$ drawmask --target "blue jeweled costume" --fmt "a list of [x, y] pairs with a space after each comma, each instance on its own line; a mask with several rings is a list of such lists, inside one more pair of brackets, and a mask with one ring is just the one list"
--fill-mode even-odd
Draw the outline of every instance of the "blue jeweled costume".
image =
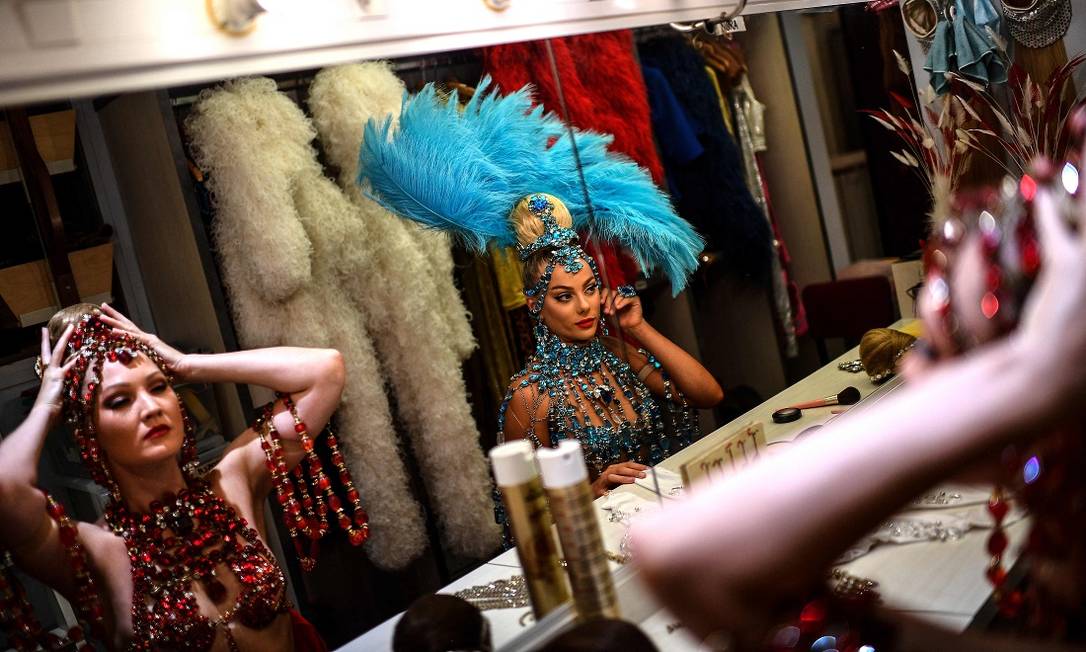
[[580, 247], [575, 231], [559, 227], [553, 216], [554, 207], [545, 195], [537, 194], [529, 197], [528, 208], [545, 226], [545, 233], [527, 247], [517, 247], [521, 258], [526, 259], [537, 251], [551, 250], [545, 271], [536, 285], [526, 290], [528, 297], [539, 297], [532, 310], [536, 348], [525, 369], [514, 377], [499, 413], [499, 439], [504, 431], [509, 404], [520, 396], [525, 403], [525, 413], [530, 416], [523, 435], [537, 447], [544, 445], [537, 431], [539, 409], [545, 400], [548, 405], [545, 418], [551, 446], [564, 439], [576, 439], [582, 443], [587, 463], [597, 475], [609, 465], [620, 461], [631, 460], [654, 465], [688, 444], [699, 435], [696, 419], [681, 393], [671, 382], [659, 363], [643, 351], [650, 373], [663, 373], [665, 393], [662, 405], [628, 363], [606, 346], [598, 335], [586, 343], [566, 343], [550, 331], [540, 317], [543, 303], [555, 265], [561, 265], [570, 273], [577, 273], [587, 261], [599, 283], [598, 274], [593, 261]]
[[[597, 337], [585, 344], [564, 343], [546, 327], [539, 315], [556, 264], [575, 274], [587, 263], [600, 281], [594, 262], [580, 247], [576, 230], [624, 245], [647, 272], [660, 267], [670, 279], [676, 294], [696, 267], [703, 240], [675, 213], [668, 198], [634, 162], [607, 150], [611, 136], [571, 129], [533, 103], [528, 87], [504, 96], [490, 89], [486, 78], [462, 109], [455, 96], [446, 99], [431, 85], [404, 101], [396, 129], [390, 119], [367, 122], [360, 157], [359, 180], [368, 194], [391, 211], [429, 227], [449, 231], [468, 247], [482, 254], [491, 245], [517, 248], [522, 260], [541, 250], [548, 253], [546, 270], [537, 284], [524, 292], [535, 298], [533, 313], [536, 350], [524, 371], [515, 378], [499, 418], [504, 420], [517, 388], [533, 387], [532, 400], [547, 401], [546, 421], [552, 444], [569, 437], [582, 441], [588, 462], [598, 472], [613, 462], [631, 459], [653, 464], [690, 441], [697, 433], [696, 422], [683, 397], [664, 375], [665, 397], [654, 397], [635, 371]], [[520, 247], [510, 216], [512, 208], [529, 195], [528, 209], [545, 224], [544, 232], [534, 241]], [[572, 217], [574, 229], [559, 227], [553, 215], [554, 206], [543, 192], [562, 198]], [[532, 421], [525, 436], [539, 446]]]

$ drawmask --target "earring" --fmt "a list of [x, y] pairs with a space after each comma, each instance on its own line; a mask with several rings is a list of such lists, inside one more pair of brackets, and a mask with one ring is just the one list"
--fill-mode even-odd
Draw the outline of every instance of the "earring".
[[197, 444], [196, 429], [183, 400], [179, 393], [174, 390], [183, 420], [184, 436], [184, 440], [181, 451], [181, 464], [183, 472], [187, 474], [194, 474], [199, 465], [199, 460], [197, 450]]
[[119, 501], [121, 497], [119, 488], [113, 479], [108, 467], [105, 453], [101, 448], [92, 430], [78, 427], [75, 431], [76, 442], [80, 449], [80, 454], [85, 466], [90, 471], [93, 481], [107, 489], [114, 500]]

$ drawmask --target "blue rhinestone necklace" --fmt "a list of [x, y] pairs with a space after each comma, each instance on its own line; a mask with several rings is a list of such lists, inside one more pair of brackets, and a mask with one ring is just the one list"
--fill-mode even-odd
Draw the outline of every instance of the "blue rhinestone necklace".
[[553, 215], [553, 205], [545, 196], [536, 194], [529, 198], [529, 210], [545, 224], [545, 233], [534, 242], [517, 250], [524, 261], [535, 252], [549, 248], [555, 249], [539, 281], [524, 293], [529, 297], [538, 297], [531, 311], [536, 348], [525, 369], [514, 376], [499, 412], [499, 433], [503, 433], [508, 406], [519, 390], [534, 386], [536, 391], [520, 394], [534, 397], [524, 401], [530, 422], [525, 436], [537, 447], [542, 445], [536, 431], [539, 409], [545, 400], [549, 404], [545, 417], [552, 446], [565, 439], [576, 439], [583, 444], [587, 463], [597, 474], [611, 464], [626, 460], [656, 464], [696, 439], [700, 435], [693, 411], [658, 361], [645, 351], [640, 351], [664, 377], [664, 408], [626, 362], [616, 355], [597, 337], [586, 343], [566, 343], [547, 328], [540, 315], [555, 265], [561, 265], [570, 273], [577, 273], [587, 262], [598, 282], [600, 276], [592, 258], [585, 254], [574, 231], [559, 227]]

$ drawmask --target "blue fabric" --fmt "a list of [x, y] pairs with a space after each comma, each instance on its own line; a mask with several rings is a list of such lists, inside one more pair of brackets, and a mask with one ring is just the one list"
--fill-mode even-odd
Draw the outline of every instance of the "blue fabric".
[[675, 96], [663, 73], [653, 66], [643, 65], [642, 69], [649, 99], [651, 120], [657, 143], [663, 159], [669, 190], [677, 205], [681, 200], [681, 189], [672, 172], [677, 166], [687, 164], [703, 154], [704, 149], [698, 139], [697, 126], [693, 124]]
[[950, 90], [947, 73], [956, 73], [982, 85], [1001, 84], [1007, 82], [1007, 62], [999, 52], [988, 30], [996, 34], [1002, 34], [1001, 19], [989, 0], [947, 0], [955, 3], [955, 19], [951, 22], [940, 16], [925, 65], [931, 77], [930, 84], [937, 94], [944, 94]]
[[[768, 285], [770, 278], [773, 252], [771, 227], [752, 197], [747, 183], [740, 150], [725, 125], [719, 96], [705, 68], [705, 61], [692, 46], [677, 34], [653, 38], [638, 44], [642, 66], [658, 70], [692, 126], [703, 151], [701, 155], [684, 163], [665, 160], [668, 177], [678, 187], [677, 207], [681, 216], [694, 225], [709, 242], [712, 250], [720, 252], [719, 261], [708, 270], [713, 274], [726, 274]], [[658, 114], [657, 98], [650, 96], [650, 107]]]
[[655, 67], [644, 65], [642, 69], [649, 96], [652, 120], [658, 144], [665, 158], [670, 162], [685, 164], [702, 155], [704, 149], [698, 139], [697, 128], [691, 121], [675, 96], [663, 73]]

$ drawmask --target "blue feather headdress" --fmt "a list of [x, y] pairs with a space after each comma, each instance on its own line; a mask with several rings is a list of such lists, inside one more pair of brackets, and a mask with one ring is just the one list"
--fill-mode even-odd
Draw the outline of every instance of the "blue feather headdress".
[[520, 199], [538, 192], [560, 197], [572, 214], [574, 228], [600, 240], [617, 242], [628, 249], [645, 272], [660, 268], [671, 281], [673, 292], [678, 293], [697, 266], [697, 256], [705, 244], [692, 227], [675, 213], [667, 196], [654, 185], [648, 173], [626, 157], [608, 151], [612, 138], [599, 133], [575, 130], [573, 136], [559, 118], [534, 105], [529, 86], [504, 96], [490, 88], [490, 79], [485, 77], [463, 110], [454, 96], [446, 101], [430, 83], [414, 97], [405, 96], [397, 129], [393, 130], [391, 117], [366, 123], [360, 156], [359, 183], [386, 209], [429, 227], [451, 232], [468, 248], [482, 253], [490, 243], [505, 247], [517, 245], [510, 213]]

